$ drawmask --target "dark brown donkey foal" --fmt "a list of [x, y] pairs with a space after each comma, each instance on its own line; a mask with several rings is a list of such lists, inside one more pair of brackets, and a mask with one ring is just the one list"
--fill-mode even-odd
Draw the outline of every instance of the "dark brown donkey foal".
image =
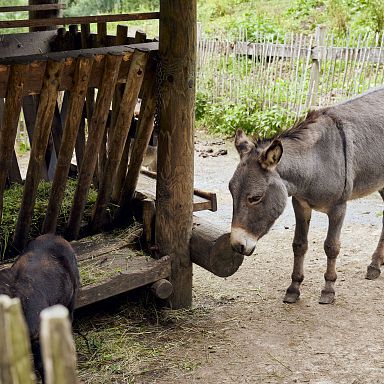
[[0, 294], [5, 294], [13, 298], [16, 297], [20, 299], [29, 330], [35, 367], [43, 379], [43, 366], [41, 356], [39, 340], [40, 313], [43, 309], [57, 304], [61, 304], [68, 308], [72, 320], [76, 297], [79, 287], [79, 274], [74, 250], [68, 242], [61, 237], [50, 234], [45, 234], [30, 242], [22, 254], [16, 260], [10, 269], [0, 270]]
[[[335, 295], [334, 286], [336, 279], [336, 261], [340, 248], [340, 234], [348, 200], [356, 199], [378, 191], [384, 200], [384, 88], [380, 88], [334, 106], [309, 113], [306, 119], [292, 128], [271, 140], [254, 143], [248, 139], [241, 130], [237, 131], [235, 144], [240, 156], [240, 162], [230, 182], [230, 189], [233, 199], [233, 214], [231, 236], [232, 248], [245, 255], [251, 255], [258, 239], [265, 235], [284, 210], [288, 196], [292, 196], [292, 201], [296, 219], [296, 225], [293, 243], [294, 263], [291, 284], [287, 290], [284, 301], [292, 303], [298, 300], [304, 275], [303, 264], [308, 245], [307, 237], [312, 209], [326, 213], [329, 220], [328, 232], [323, 246], [327, 257], [327, 266], [325, 274], [325, 285], [321, 294], [320, 303], [332, 303]], [[376, 279], [380, 274], [380, 268], [384, 261], [384, 228], [367, 273], [367, 279]]]

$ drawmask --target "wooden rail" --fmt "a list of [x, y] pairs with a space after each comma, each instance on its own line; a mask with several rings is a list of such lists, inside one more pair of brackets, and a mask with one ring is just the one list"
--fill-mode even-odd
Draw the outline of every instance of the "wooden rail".
[[66, 4], [41, 4], [39, 5], [15, 6], [4, 6], [0, 7], [0, 13], [14, 12], [35, 11], [41, 11], [54, 10], [67, 9]]
[[64, 25], [79, 24], [101, 23], [143, 20], [159, 19], [159, 12], [152, 12], [148, 13], [142, 13], [120, 14], [105, 15], [91, 16], [73, 17], [59, 18], [39, 19], [35, 19], [29, 20], [30, 19], [16, 20], [8, 20], [0, 21], [0, 28], [11, 28], [34, 27], [40, 27]]

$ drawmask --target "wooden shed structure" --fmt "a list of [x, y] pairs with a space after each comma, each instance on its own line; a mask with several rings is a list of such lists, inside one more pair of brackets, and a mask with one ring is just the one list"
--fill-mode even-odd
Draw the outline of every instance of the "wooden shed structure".
[[[0, 34], [2, 28], [29, 27], [31, 32], [1, 35], [0, 58], [0, 218], [6, 189], [12, 183], [23, 183], [23, 196], [12, 243], [20, 252], [26, 243], [30, 232], [38, 185], [42, 179], [51, 180], [50, 196], [41, 233], [55, 232], [60, 208], [69, 175], [77, 177], [77, 185], [64, 235], [73, 242], [80, 264], [117, 266], [105, 281], [82, 287], [78, 307], [151, 283], [158, 296], [168, 298], [173, 308], [188, 307], [192, 301], [192, 267], [193, 261], [220, 276], [228, 276], [236, 271], [243, 259], [229, 248], [228, 234], [221, 233], [214, 225], [192, 216], [194, 211], [204, 209], [216, 210], [215, 194], [193, 189], [195, 76], [196, 64], [196, 0], [159, 0], [160, 12], [62, 18], [59, 13], [63, 5], [54, 0], [29, 0], [29, 4], [21, 7], [0, 7], [0, 12], [29, 11], [29, 19], [0, 21]], [[126, 240], [113, 233], [102, 233], [109, 226], [124, 228], [133, 216], [141, 220], [144, 227], [147, 250], [152, 257], [126, 258]], [[32, 145], [26, 177], [22, 179], [14, 147], [17, 129], [22, 113]], [[151, 40], [138, 31], [134, 37], [128, 37], [126, 21], [159, 18], [159, 39]], [[84, 209], [91, 183], [97, 186], [97, 197], [87, 229], [89, 233], [100, 233], [98, 242], [94, 237], [77, 240], [82, 230]], [[157, 137], [157, 174], [141, 173], [142, 160], [155, 127]], [[139, 98], [141, 102], [134, 141], [131, 145], [132, 121]], [[120, 22], [114, 35], [107, 35], [107, 22]], [[97, 24], [97, 33], [91, 33], [90, 24]], [[116, 209], [111, 212], [109, 208], [111, 202]]]

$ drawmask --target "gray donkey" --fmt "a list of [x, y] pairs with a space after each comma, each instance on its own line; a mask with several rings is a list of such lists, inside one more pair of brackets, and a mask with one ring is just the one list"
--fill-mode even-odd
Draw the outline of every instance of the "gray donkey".
[[[247, 256], [253, 253], [258, 239], [265, 235], [284, 210], [289, 195], [292, 199], [296, 222], [293, 244], [294, 261], [291, 285], [287, 289], [284, 301], [288, 303], [295, 303], [300, 295], [300, 286], [304, 278], [303, 267], [304, 257], [308, 247], [307, 237], [312, 209], [326, 213], [329, 220], [328, 232], [324, 244], [324, 249], [327, 256], [327, 268], [325, 274], [325, 283], [319, 302], [324, 304], [333, 303], [335, 294], [334, 286], [336, 279], [336, 261], [340, 248], [340, 234], [348, 200], [360, 198], [376, 191], [384, 198], [384, 88], [380, 88], [334, 106], [310, 112], [304, 120], [271, 140], [266, 140], [255, 143], [251, 142], [241, 130], [236, 132], [235, 145], [240, 156], [240, 162], [229, 184], [229, 188], [233, 198], [233, 213], [231, 233], [231, 244], [234, 250]], [[381, 236], [367, 271], [366, 279], [376, 279], [380, 274], [380, 267], [384, 262], [384, 229], [382, 229]]]

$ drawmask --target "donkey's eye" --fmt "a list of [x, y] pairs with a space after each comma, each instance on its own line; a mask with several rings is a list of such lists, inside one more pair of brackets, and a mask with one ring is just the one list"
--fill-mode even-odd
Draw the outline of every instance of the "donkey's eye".
[[248, 203], [252, 205], [258, 204], [261, 200], [263, 196], [264, 195], [249, 195], [247, 198]]

